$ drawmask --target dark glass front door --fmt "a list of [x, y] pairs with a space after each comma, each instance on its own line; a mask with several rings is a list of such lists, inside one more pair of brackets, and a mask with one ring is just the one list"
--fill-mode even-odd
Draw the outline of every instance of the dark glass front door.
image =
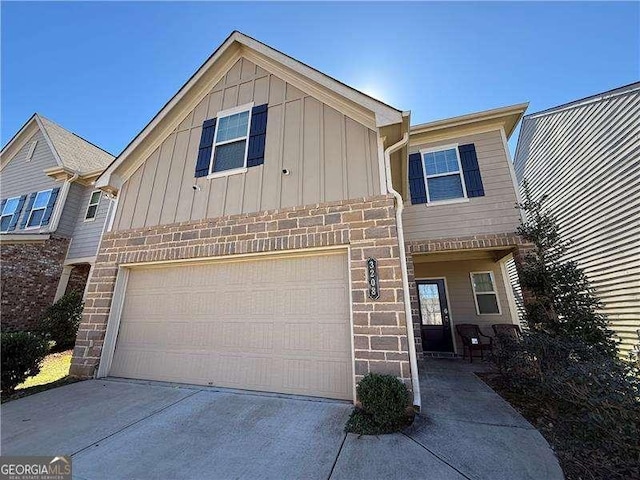
[[453, 352], [451, 328], [444, 278], [434, 280], [423, 280], [417, 282], [418, 295], [420, 307], [421, 329], [423, 347], [423, 351], [449, 352]]

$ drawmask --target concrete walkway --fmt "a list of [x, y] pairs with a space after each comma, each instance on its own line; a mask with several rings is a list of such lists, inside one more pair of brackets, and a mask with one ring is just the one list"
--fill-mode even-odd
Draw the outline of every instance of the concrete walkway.
[[355, 479], [561, 479], [562, 475], [554, 455], [540, 434], [484, 384], [458, 362], [446, 363], [431, 361], [422, 368], [423, 412], [405, 433], [376, 437], [360, 437], [342, 432], [352, 406], [347, 403], [304, 398], [221, 391], [215, 389], [113, 380], [94, 380], [69, 385], [11, 402], [2, 406], [1, 454], [6, 455], [73, 455], [73, 477], [82, 480], [133, 478], [186, 479], [194, 478]]

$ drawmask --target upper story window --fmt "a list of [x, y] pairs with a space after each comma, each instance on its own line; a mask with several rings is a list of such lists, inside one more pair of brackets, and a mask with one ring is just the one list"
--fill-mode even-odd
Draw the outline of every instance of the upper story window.
[[33, 228], [40, 227], [52, 194], [52, 190], [43, 191], [37, 192], [36, 196], [30, 211], [28, 213], [28, 220], [26, 226], [28, 228]]
[[95, 220], [97, 212], [101, 197], [101, 191], [97, 190], [92, 192], [86, 212], [85, 217], [85, 221]]
[[423, 158], [426, 187], [427, 203], [457, 199], [465, 199], [467, 195], [460, 158], [457, 146], [452, 146], [431, 150], [423, 150], [420, 152]]
[[490, 314], [501, 314], [498, 298], [494, 275], [490, 270], [486, 272], [473, 272], [470, 274], [477, 315]]
[[251, 111], [252, 106], [250, 105], [221, 112], [217, 117], [212, 156], [212, 160], [210, 166], [209, 175], [221, 172], [229, 173], [232, 171], [246, 168], [246, 164]]
[[16, 212], [19, 204], [20, 197], [15, 197], [7, 199], [5, 203], [1, 213], [0, 222], [0, 231], [4, 232], [8, 231], [11, 220], [13, 216]]

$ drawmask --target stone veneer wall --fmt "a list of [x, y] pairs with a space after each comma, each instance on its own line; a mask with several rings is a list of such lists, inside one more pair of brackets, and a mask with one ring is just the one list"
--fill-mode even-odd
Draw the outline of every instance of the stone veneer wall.
[[522, 252], [526, 251], [529, 247], [527, 243], [515, 233], [504, 233], [500, 234], [487, 234], [471, 236], [408, 242], [405, 245], [407, 260], [407, 268], [414, 335], [416, 347], [417, 358], [424, 358], [424, 352], [422, 344], [421, 329], [418, 296], [413, 259], [413, 255], [431, 253], [501, 247], [507, 249], [512, 247], [518, 268], [519, 266], [518, 260], [522, 257]]
[[16, 330], [27, 330], [35, 328], [45, 311], [53, 302], [67, 252], [69, 242], [67, 238], [51, 236], [48, 240], [33, 242], [0, 243], [1, 306], [0, 313], [0, 320], [3, 331]]
[[[368, 372], [388, 373], [399, 377], [411, 388], [411, 380], [403, 298], [401, 268], [393, 196], [373, 197], [222, 217], [204, 221], [186, 222], [156, 227], [106, 233], [103, 238], [86, 296], [84, 313], [78, 335], [71, 368], [71, 375], [86, 377], [94, 375], [101, 353], [119, 264], [199, 258], [224, 257], [236, 254], [293, 250], [349, 244], [352, 287], [356, 382]], [[367, 297], [366, 260], [369, 256], [377, 259], [380, 279], [380, 299], [372, 300]]]

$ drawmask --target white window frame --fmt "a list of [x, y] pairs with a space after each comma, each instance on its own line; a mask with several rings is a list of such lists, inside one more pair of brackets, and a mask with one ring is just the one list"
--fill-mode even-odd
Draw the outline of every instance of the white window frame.
[[[228, 176], [236, 174], [247, 173], [247, 163], [250, 128], [251, 128], [252, 110], [255, 102], [253, 102], [221, 111], [216, 115], [216, 124], [214, 136], [213, 145], [211, 156], [209, 163], [209, 173], [207, 178], [216, 178]], [[243, 167], [216, 172], [213, 172], [216, 147], [240, 141], [246, 139], [245, 147]], [[222, 119], [232, 115], [245, 112], [249, 112], [246, 135], [217, 143], [218, 130]]]
[[[441, 205], [455, 203], [463, 203], [469, 201], [465, 184], [458, 146], [460, 145], [456, 143], [457, 144], [452, 144], [422, 149], [419, 150], [421, 160], [427, 200], [427, 205]], [[455, 175], [457, 174], [460, 178], [463, 192], [463, 197], [443, 200], [431, 200], [429, 192], [428, 179]], [[424, 159], [424, 154], [443, 151], [451, 149], [455, 150], [458, 166], [458, 172], [451, 172], [439, 174], [428, 175], [426, 171], [426, 167]]]
[[[502, 315], [501, 307], [494, 274], [493, 271], [475, 271], [470, 273], [470, 278], [474, 301], [477, 315]], [[498, 312], [496, 313], [480, 313], [477, 297], [479, 295], [495, 295]], [[493, 291], [489, 292], [476, 292], [475, 285], [473, 277], [474, 274], [489, 274], [492, 284]]]
[[[53, 189], [49, 189], [36, 192], [36, 197], [34, 197], [34, 202], [32, 205], [31, 209], [28, 214], [27, 221], [24, 230], [30, 230], [37, 229], [41, 228], [42, 224], [41, 225], [42, 219], [39, 225], [29, 226], [29, 225], [33, 212], [38, 210], [42, 210], [46, 211], [47, 206], [50, 200]], [[44, 193], [49, 191], [49, 198], [46, 205], [44, 207], [34, 208], [37, 197], [40, 193]]]
[[[90, 195], [89, 198], [89, 202], [86, 209], [85, 214], [84, 222], [88, 222], [95, 221], [102, 196], [102, 194], [101, 190], [93, 190]], [[92, 206], [96, 206], [95, 215], [91, 218], [87, 217], [89, 210]], [[92, 196], [96, 193], [101, 193], [99, 194], [97, 203], [91, 203]]]
[[[16, 197], [11, 197], [7, 198], [7, 199], [0, 215], [0, 223], [3, 218], [8, 216], [9, 217], [13, 217], [14, 214], [17, 209], [17, 207], [19, 203], [20, 196], [14, 196]], [[10, 214], [5, 214], [4, 211], [9, 201], [17, 199], [18, 203], [15, 211]], [[4, 231], [5, 232], [9, 230]]]

